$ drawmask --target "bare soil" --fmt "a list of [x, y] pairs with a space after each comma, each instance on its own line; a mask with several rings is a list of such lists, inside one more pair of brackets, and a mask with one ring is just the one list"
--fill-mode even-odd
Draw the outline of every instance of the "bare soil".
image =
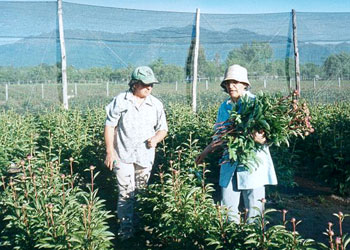
[[[297, 231], [305, 238], [310, 238], [323, 243], [328, 243], [328, 237], [322, 233], [328, 228], [328, 222], [332, 222], [335, 236], [339, 236], [339, 227], [338, 218], [332, 214], [340, 212], [344, 214], [350, 214], [350, 199], [335, 195], [330, 188], [321, 185], [312, 180], [300, 177], [296, 177], [295, 180], [297, 187], [291, 188], [278, 188], [278, 192], [272, 192], [270, 195], [270, 204], [267, 206], [277, 209], [284, 209], [288, 210], [287, 217], [289, 220], [294, 217], [297, 221], [301, 220], [301, 223], [297, 227]], [[343, 228], [343, 233], [350, 233], [350, 216], [344, 219]], [[282, 216], [279, 218], [273, 218], [274, 221], [281, 221]]]
[[[333, 194], [332, 190], [319, 184], [312, 180], [296, 176], [295, 181], [298, 186], [291, 188], [287, 188], [278, 186], [277, 188], [271, 187], [267, 187], [267, 208], [273, 208], [282, 211], [282, 209], [288, 210], [287, 216], [287, 220], [294, 218], [301, 223], [297, 226], [297, 230], [304, 239], [311, 239], [328, 244], [328, 237], [322, 233], [327, 231], [328, 222], [332, 222], [335, 236], [339, 236], [339, 226], [338, 219], [332, 214], [340, 211], [344, 214], [350, 214], [350, 199], [343, 198]], [[135, 238], [125, 241], [121, 241], [115, 238], [115, 249], [156, 249], [156, 246], [146, 246], [147, 234], [143, 233], [136, 234]], [[270, 218], [271, 224], [282, 224], [282, 213], [273, 213]], [[343, 233], [350, 233], [350, 216], [344, 219], [343, 228]], [[214, 193], [214, 199], [218, 200], [220, 196], [219, 191]]]

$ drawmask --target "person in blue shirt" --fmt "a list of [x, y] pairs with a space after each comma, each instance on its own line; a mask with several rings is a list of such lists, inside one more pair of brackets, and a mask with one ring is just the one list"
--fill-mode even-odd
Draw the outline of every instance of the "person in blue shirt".
[[[229, 160], [227, 149], [225, 149], [223, 155], [220, 160], [220, 176], [219, 183], [222, 193], [221, 205], [227, 206], [229, 210], [229, 220], [238, 223], [240, 222], [239, 209], [240, 196], [242, 194], [245, 206], [248, 210], [248, 223], [253, 222], [253, 217], [259, 215], [259, 211], [253, 208], [262, 209], [263, 203], [261, 202], [265, 197], [265, 185], [277, 185], [277, 179], [272, 159], [267, 145], [264, 131], [257, 131], [252, 134], [253, 139], [258, 143], [263, 144], [263, 148], [256, 152], [257, 160], [252, 162], [254, 165], [253, 170], [249, 171], [242, 165], [238, 161], [234, 162]], [[227, 68], [225, 72], [224, 79], [221, 83], [221, 87], [229, 94], [229, 98], [222, 103], [218, 111], [216, 123], [214, 130], [218, 129], [224, 122], [228, 120], [234, 103], [239, 103], [241, 97], [247, 95], [252, 98], [256, 97], [248, 90], [251, 86], [248, 77], [247, 69], [239, 65], [235, 64]], [[213, 140], [196, 159], [197, 164], [201, 164], [207, 155], [222, 146], [222, 142], [218, 143], [217, 140]]]

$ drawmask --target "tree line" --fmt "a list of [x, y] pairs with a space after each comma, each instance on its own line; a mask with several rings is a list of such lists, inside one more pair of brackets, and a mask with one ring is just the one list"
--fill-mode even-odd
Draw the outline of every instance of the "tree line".
[[[292, 78], [294, 75], [294, 58], [286, 58], [283, 60], [274, 59], [272, 47], [266, 42], [254, 42], [242, 44], [239, 48], [232, 49], [228, 54], [226, 59], [223, 61], [218, 53], [210, 60], [207, 59], [205, 51], [203, 47], [199, 47], [198, 64], [198, 77], [204, 79], [212, 79], [222, 76], [226, 67], [232, 64], [240, 64], [246, 67], [251, 77], [281, 77]], [[0, 67], [0, 82], [4, 83], [8, 82], [13, 83], [19, 82], [24, 83], [30, 83], [43, 82], [52, 83], [61, 81], [61, 74], [60, 63], [54, 65], [42, 64], [35, 66], [18, 68], [10, 66], [4, 66]], [[327, 57], [322, 65], [318, 65], [313, 63], [305, 63], [300, 65], [302, 79], [309, 79], [350, 78], [350, 53], [344, 52], [337, 54], [333, 54]], [[68, 80], [72, 82], [96, 81], [96, 79], [103, 81], [127, 82], [135, 65], [129, 65], [124, 68], [113, 69], [109, 66], [103, 67], [94, 67], [86, 69], [80, 69], [70, 65], [67, 69]], [[193, 42], [189, 49], [188, 55], [184, 67], [172, 64], [167, 64], [160, 57], [149, 64], [161, 82], [191, 81], [192, 77], [193, 68]]]

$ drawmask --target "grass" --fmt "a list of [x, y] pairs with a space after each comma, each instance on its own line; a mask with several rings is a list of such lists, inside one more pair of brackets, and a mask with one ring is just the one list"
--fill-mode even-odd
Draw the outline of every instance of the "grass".
[[[20, 112], [27, 111], [37, 111], [49, 108], [55, 108], [60, 105], [61, 95], [61, 85], [57, 84], [47, 84], [43, 85], [39, 84], [24, 84], [20, 85], [12, 84], [8, 88], [8, 99], [6, 102], [5, 85], [0, 86], [0, 107], [6, 110], [13, 109]], [[105, 106], [114, 96], [128, 88], [126, 83], [113, 83], [108, 84], [108, 94], [107, 91], [107, 82], [101, 83], [72, 83], [68, 84], [69, 106], [74, 108], [87, 107]], [[301, 81], [301, 95], [310, 102], [315, 103], [331, 103], [341, 101], [350, 101], [350, 81], [342, 81], [340, 88], [337, 80], [329, 80], [325, 81]], [[190, 105], [192, 101], [192, 95], [191, 84], [180, 82], [176, 87], [176, 83], [163, 83], [154, 87], [153, 94], [161, 99], [165, 104], [170, 103], [181, 103]], [[197, 106], [205, 106], [221, 102], [227, 96], [223, 92], [218, 82], [209, 82], [206, 90], [206, 83], [202, 81], [198, 83], [198, 89]], [[263, 80], [251, 80], [252, 92], [257, 93], [258, 91], [271, 92], [280, 92], [286, 95], [289, 91], [290, 86], [294, 90], [294, 82], [289, 83], [284, 80], [275, 79], [266, 81], [266, 89]]]

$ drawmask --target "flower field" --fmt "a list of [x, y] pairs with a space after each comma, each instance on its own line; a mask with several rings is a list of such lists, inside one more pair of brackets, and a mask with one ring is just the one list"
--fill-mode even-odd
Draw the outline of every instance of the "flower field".
[[[105, 155], [103, 132], [105, 115], [104, 108], [110, 98], [101, 94], [99, 98], [71, 99], [72, 110], [66, 111], [55, 108], [48, 102], [25, 102], [25, 91], [21, 103], [16, 106], [9, 103], [2, 105], [3, 110], [0, 114], [0, 161], [1, 185], [0, 244], [2, 249], [126, 249], [127, 243], [119, 241], [115, 234], [118, 224], [115, 214], [117, 194], [116, 180], [103, 164]], [[268, 192], [265, 207], [256, 225], [247, 224], [243, 215], [240, 225], [228, 223], [226, 209], [217, 203], [218, 183], [218, 167], [216, 163], [220, 155], [211, 155], [203, 165], [197, 166], [194, 162], [196, 156], [211, 140], [218, 105], [225, 97], [224, 93], [207, 90], [201, 85], [199, 103], [201, 108], [196, 115], [191, 112], [186, 86], [182, 86], [177, 95], [172, 88], [156, 86], [154, 93], [164, 101], [169, 125], [169, 133], [164, 142], [158, 145], [156, 163], [149, 187], [139, 194], [137, 209], [140, 213], [143, 229], [130, 244], [138, 249], [340, 249], [350, 246], [349, 211], [333, 211], [336, 215], [328, 214], [332, 224], [325, 224], [319, 235], [326, 234], [321, 241], [308, 238], [299, 233], [300, 219], [288, 208], [275, 207], [268, 201], [274, 197]], [[348, 197], [350, 193], [350, 104], [329, 99], [322, 104], [310, 99], [316, 95], [311, 88], [302, 92], [306, 98], [309, 94], [311, 122], [316, 131], [304, 139], [296, 138], [291, 141], [290, 146], [271, 147], [280, 187], [295, 186], [294, 175], [311, 176], [331, 188], [339, 196]], [[327, 96], [347, 96], [344, 90], [336, 89]], [[300, 224], [308, 223], [306, 218]]]

